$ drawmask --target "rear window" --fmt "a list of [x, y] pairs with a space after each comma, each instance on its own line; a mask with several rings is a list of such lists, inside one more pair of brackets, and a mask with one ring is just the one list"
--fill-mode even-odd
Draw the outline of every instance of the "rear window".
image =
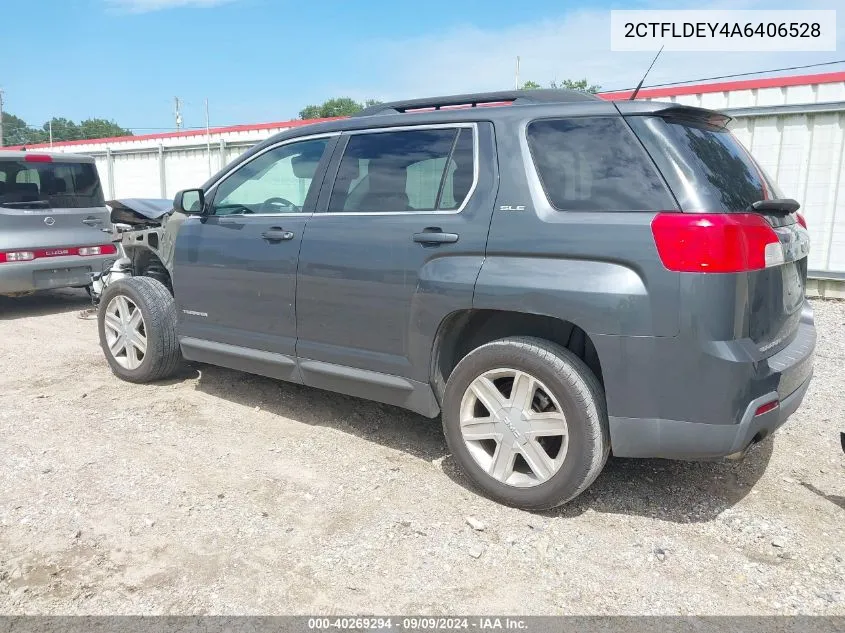
[[77, 208], [96, 207], [104, 205], [103, 193], [95, 166], [90, 163], [56, 162], [28, 162], [16, 160], [0, 160], [0, 206], [18, 208]]
[[527, 127], [527, 138], [530, 150], [547, 198], [556, 209], [570, 211], [628, 211], [659, 210], [672, 208], [675, 204], [650, 159], [623, 120], [618, 117], [580, 117], [565, 119], [549, 119], [533, 121]]
[[780, 197], [773, 184], [740, 143], [728, 129], [694, 119], [668, 118], [653, 116], [631, 116], [628, 120], [666, 178], [682, 210], [706, 212], [744, 212], [753, 202], [772, 197]]

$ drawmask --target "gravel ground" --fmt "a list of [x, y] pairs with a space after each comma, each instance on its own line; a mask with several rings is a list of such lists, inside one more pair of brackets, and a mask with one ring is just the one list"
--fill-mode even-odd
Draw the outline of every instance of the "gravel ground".
[[109, 371], [98, 347], [95, 321], [78, 319], [85, 295], [68, 290], [0, 302], [0, 614], [512, 613], [517, 614], [845, 614], [845, 458], [838, 444], [845, 406], [845, 303], [815, 302], [819, 339], [815, 378], [802, 407], [774, 438], [760, 444], [743, 462], [689, 463], [654, 460], [611, 460], [592, 488], [570, 505], [538, 515], [503, 507], [476, 495], [447, 454], [439, 423], [384, 405], [207, 366], [193, 366], [168, 383], [142, 386], [119, 382]]

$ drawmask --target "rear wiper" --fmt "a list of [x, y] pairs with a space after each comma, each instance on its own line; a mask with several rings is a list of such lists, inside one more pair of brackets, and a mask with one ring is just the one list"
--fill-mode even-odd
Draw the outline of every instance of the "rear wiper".
[[43, 207], [49, 208], [49, 203], [46, 201], [24, 201], [20, 202], [0, 202], [0, 206], [7, 207], [15, 207], [37, 205]]
[[789, 214], [797, 211], [800, 207], [800, 203], [793, 199], [786, 198], [780, 199], [769, 199], [756, 201], [749, 206], [749, 211], [761, 213]]

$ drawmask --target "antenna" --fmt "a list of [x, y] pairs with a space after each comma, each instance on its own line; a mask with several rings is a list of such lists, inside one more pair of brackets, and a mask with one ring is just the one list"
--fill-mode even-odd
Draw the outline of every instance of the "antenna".
[[628, 100], [634, 100], [642, 86], [648, 74], [654, 65], [662, 51], [665, 45], [663, 45], [659, 50], [655, 56], [651, 64], [646, 71], [639, 83], [636, 87], [631, 96]]

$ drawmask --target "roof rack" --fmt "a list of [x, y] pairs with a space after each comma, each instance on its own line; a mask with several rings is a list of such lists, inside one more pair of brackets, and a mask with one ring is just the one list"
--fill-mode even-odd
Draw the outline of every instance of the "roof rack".
[[592, 100], [600, 100], [595, 95], [579, 91], [562, 89], [537, 89], [535, 90], [517, 90], [453, 95], [449, 96], [423, 98], [377, 104], [364, 109], [353, 116], [358, 117], [385, 114], [396, 114], [417, 111], [469, 108], [499, 105], [517, 105], [563, 103]]

